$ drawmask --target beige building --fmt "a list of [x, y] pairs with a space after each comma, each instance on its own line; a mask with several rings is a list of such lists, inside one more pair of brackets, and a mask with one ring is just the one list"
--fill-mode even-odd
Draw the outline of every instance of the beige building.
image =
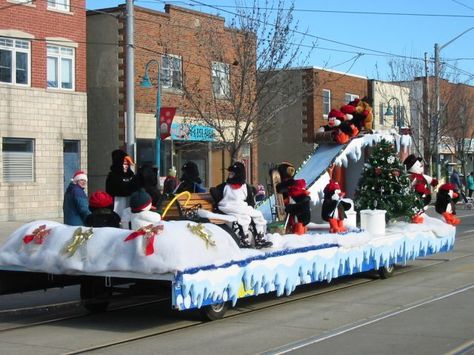
[[398, 132], [401, 128], [410, 127], [412, 122], [411, 115], [411, 105], [410, 101], [411, 97], [410, 88], [399, 84], [375, 80], [369, 80], [369, 93], [373, 100], [373, 126], [375, 130], [380, 130], [385, 131], [393, 129]]
[[85, 42], [85, 19], [85, 0], [49, 1], [36, 1], [32, 3], [0, 0], [0, 59], [0, 139], [1, 143], [0, 160], [0, 221], [44, 219], [61, 219], [64, 190], [75, 170], [87, 168], [87, 112]]

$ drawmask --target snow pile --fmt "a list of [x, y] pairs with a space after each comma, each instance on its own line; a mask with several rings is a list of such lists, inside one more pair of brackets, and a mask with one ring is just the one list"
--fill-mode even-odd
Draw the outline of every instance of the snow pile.
[[[428, 218], [426, 222], [420, 225], [400, 223], [392, 229], [389, 225], [386, 236], [373, 237], [368, 232], [352, 233], [337, 236], [321, 235], [317, 238], [325, 244], [304, 247], [306, 235], [298, 238], [300, 249], [286, 249], [280, 252], [270, 252], [264, 257], [254, 257], [240, 262], [214, 267], [189, 269], [182, 273], [178, 273], [173, 304], [180, 309], [198, 308], [204, 305], [229, 301], [235, 304], [238, 298], [276, 291], [277, 296], [291, 294], [298, 285], [326, 280], [330, 282], [333, 278], [369, 270], [377, 269], [383, 266], [387, 267], [395, 263], [404, 263], [414, 258], [451, 250], [454, 244], [455, 228], [446, 224], [442, 230], [437, 230], [441, 221]], [[282, 236], [283, 241], [278, 247], [284, 247], [286, 236]], [[289, 242], [286, 246], [296, 247], [295, 242]], [[273, 241], [280, 239], [272, 236]], [[441, 236], [442, 231], [447, 233]]]
[[[174, 272], [191, 267], [197, 267], [212, 264], [222, 264], [230, 261], [241, 260], [259, 253], [255, 250], [248, 250], [240, 249], [229, 234], [216, 225], [209, 223], [204, 224], [204, 229], [214, 242], [215, 246], [207, 245], [205, 241], [189, 230], [188, 224], [197, 225], [190, 221], [162, 221], [163, 231], [155, 237], [153, 255], [145, 256], [145, 241], [142, 235], [132, 240], [123, 241], [134, 231], [114, 228], [94, 228], [92, 237], [81, 246], [71, 255], [66, 252], [67, 246], [71, 245], [74, 233], [78, 227], [73, 227], [50, 221], [35, 221], [21, 227], [14, 232], [0, 249], [0, 265], [9, 265], [22, 266], [32, 270], [42, 271], [52, 273], [71, 273], [80, 272], [91, 273], [109, 271], [127, 271], [148, 274]], [[24, 243], [23, 238], [31, 233], [42, 224], [51, 231], [42, 244]], [[90, 228], [81, 227], [84, 232]]]
[[[0, 248], [0, 265], [10, 265], [21, 266], [31, 270], [62, 274], [79, 273], [92, 273], [112, 271], [123, 271], [147, 274], [181, 272], [195, 268], [211, 267], [215, 268], [232, 263], [248, 262], [254, 258], [270, 258], [275, 255], [284, 255], [327, 246], [336, 246], [340, 249], [354, 249], [373, 246], [378, 247], [391, 243], [394, 235], [417, 238], [422, 235], [435, 239], [439, 236], [454, 235], [454, 228], [438, 220], [427, 217], [427, 223], [421, 224], [398, 223], [388, 228], [386, 238], [390, 241], [385, 241], [366, 232], [355, 229], [343, 234], [329, 234], [327, 229], [300, 236], [292, 234], [285, 235], [267, 234], [267, 239], [273, 242], [273, 247], [261, 250], [249, 249], [240, 249], [230, 235], [220, 227], [211, 223], [202, 224], [203, 230], [209, 237], [208, 243], [188, 227], [198, 225], [190, 221], [162, 221], [163, 230], [153, 240], [153, 251], [151, 255], [145, 254], [146, 239], [142, 236], [128, 241], [124, 240], [134, 231], [114, 228], [93, 228], [91, 237], [69, 254], [66, 249], [71, 245], [74, 233], [78, 228], [50, 221], [36, 221], [25, 225], [16, 230]], [[42, 244], [25, 243], [24, 238], [43, 224], [50, 231]], [[88, 227], [79, 227], [86, 232]]]

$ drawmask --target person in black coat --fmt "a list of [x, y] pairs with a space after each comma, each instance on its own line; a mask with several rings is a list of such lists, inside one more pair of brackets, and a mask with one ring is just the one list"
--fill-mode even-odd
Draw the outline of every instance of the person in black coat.
[[180, 183], [174, 192], [177, 194], [186, 191], [193, 193], [202, 193], [207, 191], [201, 186], [202, 182], [199, 175], [199, 171], [197, 165], [191, 161], [187, 161], [182, 167], [182, 175], [180, 179]]
[[158, 171], [156, 167], [153, 167], [149, 164], [145, 164], [139, 168], [137, 172], [137, 176], [139, 187], [143, 189], [151, 196], [152, 200], [152, 206], [156, 208], [160, 207], [162, 200], [162, 195], [159, 189], [158, 184]]
[[139, 186], [137, 178], [131, 168], [133, 161], [124, 151], [119, 149], [112, 152], [112, 164], [106, 180], [106, 192], [114, 198], [114, 211], [118, 213], [121, 216], [125, 208], [129, 207], [129, 198], [132, 193], [138, 190]]
[[86, 218], [85, 222], [86, 226], [93, 227], [111, 227], [120, 228], [120, 223], [121, 219], [119, 215], [113, 211], [113, 198], [107, 193], [103, 191], [98, 190], [91, 195], [89, 199], [89, 208], [91, 212]]

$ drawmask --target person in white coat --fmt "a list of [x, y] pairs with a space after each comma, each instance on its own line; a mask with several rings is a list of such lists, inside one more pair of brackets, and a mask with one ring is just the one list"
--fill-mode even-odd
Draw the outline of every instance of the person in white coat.
[[270, 247], [272, 243], [264, 239], [264, 235], [266, 230], [266, 221], [261, 212], [255, 209], [254, 188], [246, 183], [246, 177], [245, 166], [240, 162], [236, 162], [228, 168], [229, 175], [226, 182], [221, 184], [216, 187], [218, 194], [218, 209], [225, 214], [231, 215], [237, 218], [237, 222], [241, 227], [241, 236], [240, 246], [248, 248], [252, 246], [251, 241], [251, 236], [249, 229], [251, 222], [255, 223], [256, 234], [254, 238], [256, 248]]

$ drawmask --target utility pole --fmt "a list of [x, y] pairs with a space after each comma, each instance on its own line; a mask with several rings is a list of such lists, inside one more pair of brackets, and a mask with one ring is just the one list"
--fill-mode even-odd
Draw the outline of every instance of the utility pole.
[[434, 121], [432, 125], [433, 129], [432, 130], [433, 136], [434, 152], [432, 162], [433, 160], [435, 170], [434, 170], [436, 177], [440, 178], [439, 153], [439, 121], [441, 116], [440, 113], [440, 82], [439, 84], [440, 76], [440, 69], [439, 56], [440, 48], [437, 42], [434, 46], [434, 64], [435, 86], [435, 108], [436, 112]]
[[434, 139], [433, 144], [435, 145], [434, 158], [436, 170], [435, 170], [437, 178], [440, 176], [439, 153], [439, 122], [441, 118], [440, 109], [440, 82], [439, 84], [440, 76], [440, 51], [466, 33], [474, 29], [474, 27], [470, 27], [446, 43], [440, 46], [435, 42], [434, 49], [434, 63], [435, 85], [435, 106], [436, 110], [434, 124]]
[[132, 157], [135, 162], [136, 160], [136, 154], [135, 149], [136, 145], [135, 138], [135, 105], [134, 98], [135, 86], [134, 79], [135, 75], [134, 58], [134, 9], [133, 0], [127, 0], [126, 4], [126, 77], [125, 88], [126, 86], [126, 146], [127, 154]]
[[420, 152], [422, 152], [425, 163], [429, 163], [431, 169], [432, 162], [430, 158], [429, 149], [429, 139], [427, 143], [422, 137], [430, 137], [431, 127], [429, 97], [429, 79], [428, 58], [428, 54], [426, 51], [424, 54], [424, 64], [425, 74], [423, 80], [423, 108], [421, 120], [418, 124], [417, 131], [418, 129], [417, 135]]

